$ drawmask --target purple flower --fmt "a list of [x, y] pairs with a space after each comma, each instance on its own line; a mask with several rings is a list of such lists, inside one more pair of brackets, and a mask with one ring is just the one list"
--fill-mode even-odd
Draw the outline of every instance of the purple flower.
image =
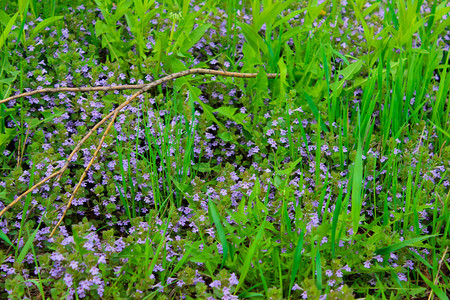
[[176, 278], [174, 278], [168, 277], [167, 280], [167, 284], [171, 284], [174, 280], [175, 281]]
[[55, 252], [50, 255], [50, 259], [54, 261], [61, 261], [65, 260], [64, 256], [61, 254], [57, 252]]
[[181, 287], [186, 283], [182, 280], [180, 280], [177, 282], [177, 286]]
[[221, 282], [218, 280], [216, 280], [212, 282], [209, 286], [215, 288], [213, 287], [218, 288], [221, 286]]
[[67, 273], [66, 273], [64, 277], [64, 280], [67, 286], [67, 287], [71, 287], [73, 283], [73, 278], [71, 274]]
[[78, 262], [76, 261], [72, 261], [69, 265], [72, 269], [77, 270], [78, 270]]
[[93, 266], [90, 270], [90, 273], [91, 275], [95, 275], [99, 274], [99, 270], [98, 268], [94, 266], [94, 268]]
[[121, 252], [122, 252], [126, 245], [124, 241], [123, 242], [122, 237], [121, 237], [116, 241], [115, 241], [114, 245], [116, 246], [115, 251], [120, 253]]
[[414, 270], [414, 263], [410, 260], [406, 260], [405, 265], [404, 263], [404, 267], [407, 267], [412, 270], [413, 268]]
[[400, 281], [406, 281], [404, 282], [408, 281], [407, 277], [402, 273], [398, 273], [398, 277]]
[[277, 149], [277, 145], [276, 141], [274, 141], [271, 137], [269, 140], [268, 138], [268, 142], [273, 148]]
[[383, 262], [383, 257], [380, 255], [378, 255], [374, 257], [372, 258], [376, 260], [379, 262]]
[[239, 282], [235, 274], [236, 273], [231, 273], [229, 280], [230, 285], [237, 285]]

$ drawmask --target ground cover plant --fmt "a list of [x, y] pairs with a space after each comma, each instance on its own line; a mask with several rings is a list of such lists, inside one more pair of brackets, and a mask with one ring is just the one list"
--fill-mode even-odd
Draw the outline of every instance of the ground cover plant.
[[[110, 1], [0, 0], [0, 191], [0, 298], [11, 299], [344, 299], [447, 299], [450, 292], [449, 224], [450, 218], [449, 182], [450, 140], [449, 72], [450, 8], [448, 1], [307, 1], [242, 1], [132, 0]], [[184, 76], [169, 80], [156, 80], [185, 71]], [[43, 88], [57, 88], [59, 92], [32, 93]]]

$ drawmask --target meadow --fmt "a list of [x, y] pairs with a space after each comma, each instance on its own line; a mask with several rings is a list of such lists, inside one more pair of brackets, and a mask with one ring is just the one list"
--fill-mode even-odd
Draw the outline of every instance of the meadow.
[[450, 103], [450, 2], [443, 0], [322, 0], [316, 1], [230, 0], [89, 0], [0, 0], [0, 299], [449, 299], [450, 291]]

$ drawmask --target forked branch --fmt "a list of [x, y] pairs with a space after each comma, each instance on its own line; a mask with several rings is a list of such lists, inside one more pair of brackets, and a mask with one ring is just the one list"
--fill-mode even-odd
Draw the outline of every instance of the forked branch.
[[[104, 132], [94, 154], [74, 190], [69, 200], [63, 215], [60, 219], [50, 235], [51, 238], [59, 226], [62, 222], [67, 212], [71, 205], [73, 199], [83, 180], [93, 163], [100, 150], [103, 143], [115, 120], [118, 115], [119, 111], [132, 102], [138, 96], [152, 88], [169, 81], [189, 75], [198, 74], [206, 74], [230, 77], [243, 78], [255, 78], [259, 73], [243, 73], [222, 71], [207, 69], [195, 68], [168, 75], [162, 78], [148, 84], [132, 85], [111, 86], [103, 87], [77, 87], [49, 88], [31, 91], [0, 100], [0, 104], [5, 103], [18, 98], [29, 96], [40, 93], [70, 92], [81, 92], [104, 91], [134, 89], [140, 89], [125, 101], [108, 114], [91, 129], [80, 141], [69, 156], [65, 164], [60, 170], [45, 178], [22, 194], [7, 206], [0, 212], [0, 217], [10, 208], [26, 195], [53, 177], [58, 176], [56, 180], [60, 180], [63, 173], [68, 167], [73, 156], [78, 152], [82, 145], [93, 133], [97, 129], [110, 118], [113, 117], [107, 128]], [[278, 76], [275, 72], [266, 74], [268, 78], [274, 78]]]

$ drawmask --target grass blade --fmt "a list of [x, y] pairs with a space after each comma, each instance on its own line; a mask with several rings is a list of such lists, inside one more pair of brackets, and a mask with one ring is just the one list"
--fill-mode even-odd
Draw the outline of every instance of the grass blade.
[[234, 293], [235, 295], [237, 292], [242, 286], [249, 270], [252, 259], [259, 244], [262, 238], [263, 233], [265, 228], [266, 220], [264, 220], [252, 244], [249, 249], [249, 251], [245, 259], [244, 264], [241, 269], [241, 275], [239, 279], [239, 282]]
[[223, 251], [223, 257], [221, 265], [221, 269], [223, 267], [228, 255], [228, 246], [227, 241], [223, 227], [220, 221], [220, 218], [216, 208], [210, 197], [208, 203], [209, 211], [216, 227], [222, 247]]

